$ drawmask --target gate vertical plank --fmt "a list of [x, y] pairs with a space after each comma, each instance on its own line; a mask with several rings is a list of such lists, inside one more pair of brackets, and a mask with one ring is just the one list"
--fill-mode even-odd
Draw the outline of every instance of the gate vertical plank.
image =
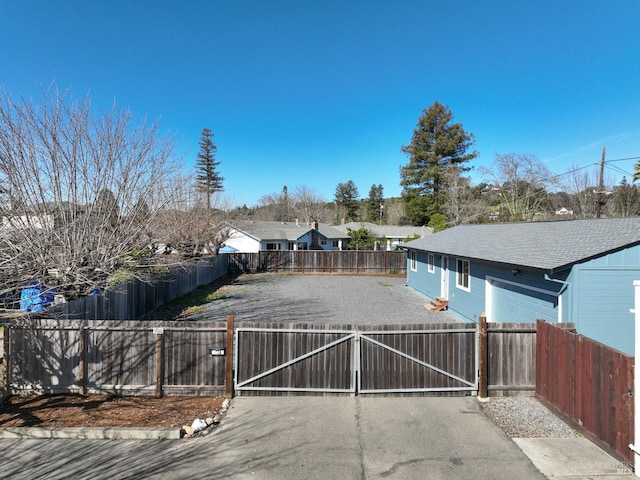
[[225, 397], [228, 399], [232, 398], [233, 394], [233, 372], [234, 338], [234, 315], [227, 315], [226, 334], [226, 342], [225, 375]]
[[478, 391], [478, 396], [485, 399], [488, 395], [488, 370], [487, 366], [488, 358], [488, 342], [487, 321], [486, 316], [482, 315], [479, 318], [479, 335], [478, 350], [479, 368]]

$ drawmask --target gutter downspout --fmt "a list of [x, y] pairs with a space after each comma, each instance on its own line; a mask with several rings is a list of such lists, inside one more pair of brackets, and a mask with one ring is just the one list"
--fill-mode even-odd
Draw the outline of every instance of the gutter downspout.
[[544, 279], [552, 282], [559, 283], [563, 285], [558, 294], [559, 308], [559, 316], [558, 323], [563, 323], [563, 307], [562, 296], [565, 290], [570, 286], [570, 282], [565, 281], [549, 277], [549, 274], [545, 273], [544, 275]]

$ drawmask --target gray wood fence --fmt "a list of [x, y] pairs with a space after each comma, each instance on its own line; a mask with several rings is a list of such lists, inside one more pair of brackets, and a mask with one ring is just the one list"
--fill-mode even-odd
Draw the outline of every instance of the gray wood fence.
[[43, 314], [49, 317], [55, 316], [59, 318], [84, 320], [134, 320], [139, 319], [172, 300], [183, 296], [199, 287], [210, 283], [227, 274], [228, 270], [228, 258], [226, 254], [221, 254], [177, 267], [173, 267], [168, 274], [156, 277], [149, 281], [131, 280], [109, 288], [96, 295], [91, 295], [49, 308]]
[[109, 393], [125, 395], [169, 395], [204, 396], [225, 394], [226, 389], [226, 356], [212, 356], [211, 349], [225, 351], [227, 339], [227, 322], [200, 322], [189, 324], [184, 322], [68, 321], [69, 320], [33, 320], [31, 325], [5, 327], [5, 354], [7, 390], [12, 393]]
[[[231, 390], [228, 357], [231, 353], [226, 322], [158, 322], [38, 320], [28, 327], [13, 325], [5, 329], [7, 380], [10, 392], [53, 393], [76, 392], [104, 392], [133, 395], [218, 395]], [[344, 393], [352, 392], [355, 385], [353, 343], [338, 340], [353, 331], [361, 331], [359, 392], [394, 394], [469, 394], [475, 390], [476, 364], [476, 324], [357, 326], [352, 325], [247, 323], [243, 321], [236, 329], [255, 328], [300, 330], [304, 332], [259, 332], [239, 336], [237, 378], [241, 382], [335, 341], [339, 341], [334, 348], [324, 349], [254, 382], [249, 386], [268, 387], [269, 394]], [[490, 324], [488, 339], [488, 374], [489, 390], [492, 395], [518, 394], [535, 390], [535, 324]], [[218, 352], [225, 349], [226, 356], [211, 356], [212, 348]], [[428, 330], [442, 330], [437, 334], [428, 334]], [[329, 335], [321, 330], [332, 330]]]
[[536, 378], [536, 323], [488, 323], [487, 342], [487, 371], [488, 391], [490, 396], [512, 395], [526, 392], [531, 395], [535, 392]]
[[230, 269], [244, 273], [253, 272], [288, 272], [311, 273], [355, 274], [406, 274], [407, 262], [407, 255], [405, 251], [353, 251], [349, 250], [341, 251], [317, 251], [313, 250], [297, 251], [262, 251], [255, 253], [235, 253], [229, 254]]
[[[476, 376], [477, 366], [476, 361], [477, 325], [466, 323], [436, 325], [432, 324], [369, 326], [322, 324], [284, 324], [264, 323], [242, 323], [237, 335], [236, 354], [236, 386], [243, 395], [277, 395], [368, 393], [403, 394], [468, 394], [477, 390]], [[533, 394], [535, 389], [535, 324], [510, 323], [506, 324], [490, 324], [487, 338], [488, 384], [491, 395]]]

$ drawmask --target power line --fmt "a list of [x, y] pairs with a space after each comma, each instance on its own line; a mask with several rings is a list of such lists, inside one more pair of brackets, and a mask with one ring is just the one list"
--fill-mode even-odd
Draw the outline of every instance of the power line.
[[636, 157], [631, 157], [618, 159], [608, 160], [604, 163], [609, 163], [621, 161], [638, 160], [640, 160], [640, 156]]
[[618, 167], [614, 165], [604, 165], [609, 169], [615, 171], [618, 173], [621, 173], [625, 175], [633, 176], [633, 173], [622, 169], [623, 168]]

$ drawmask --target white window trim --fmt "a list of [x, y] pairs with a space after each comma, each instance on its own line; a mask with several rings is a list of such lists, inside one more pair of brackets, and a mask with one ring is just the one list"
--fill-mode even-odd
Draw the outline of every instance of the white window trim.
[[427, 269], [428, 273], [435, 273], [435, 255], [431, 253], [429, 253], [427, 259]]
[[417, 270], [417, 256], [416, 252], [412, 250], [410, 253], [410, 270], [416, 272]]
[[[471, 281], [470, 262], [471, 261], [459, 258], [456, 261], [456, 288], [470, 293], [471, 287]], [[460, 283], [461, 276], [462, 274], [459, 269], [459, 262], [465, 262], [468, 266], [468, 271], [467, 275], [468, 279], [468, 286], [466, 287]]]

